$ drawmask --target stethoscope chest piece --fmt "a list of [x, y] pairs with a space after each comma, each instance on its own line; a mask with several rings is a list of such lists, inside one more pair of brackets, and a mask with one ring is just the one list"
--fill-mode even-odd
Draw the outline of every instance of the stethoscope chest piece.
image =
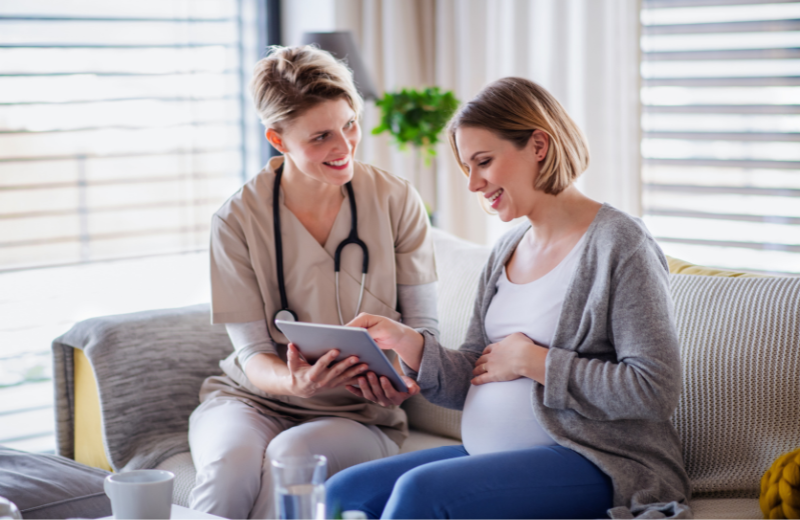
[[278, 321], [278, 320], [282, 321], [295, 322], [299, 321], [298, 317], [292, 310], [288, 309], [281, 309], [275, 313], [273, 320], [274, 323]]
[[[348, 192], [351, 212], [351, 228], [349, 236], [339, 244], [335, 252], [334, 261], [336, 302], [340, 323], [344, 325], [341, 307], [339, 289], [339, 275], [342, 250], [348, 245], [353, 244], [361, 248], [363, 254], [361, 284], [355, 315], [359, 313], [361, 308], [365, 287], [369, 261], [369, 253], [366, 244], [358, 237], [357, 228], [357, 212], [354, 193], [351, 181], [345, 185]], [[273, 193], [273, 225], [275, 245], [277, 275], [282, 309], [276, 312], [273, 318], [273, 324], [276, 320], [291, 321], [299, 321], [297, 314], [289, 309], [284, 280], [283, 268], [282, 242], [280, 221], [279, 202], [280, 183], [283, 170], [283, 164], [281, 164], [276, 171]]]

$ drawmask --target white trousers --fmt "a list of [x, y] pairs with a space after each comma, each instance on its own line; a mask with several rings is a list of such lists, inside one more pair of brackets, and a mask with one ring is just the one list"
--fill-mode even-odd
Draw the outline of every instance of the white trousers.
[[231, 519], [250, 518], [274, 518], [276, 514], [274, 503], [270, 461], [285, 456], [324, 455], [327, 459], [328, 477], [353, 465], [397, 454], [400, 448], [377, 427], [338, 417], [321, 417], [299, 423], [285, 419], [263, 415], [240, 400], [224, 397], [216, 397], [202, 403], [190, 417], [189, 439], [193, 461], [197, 472], [195, 485], [189, 497], [189, 508]]

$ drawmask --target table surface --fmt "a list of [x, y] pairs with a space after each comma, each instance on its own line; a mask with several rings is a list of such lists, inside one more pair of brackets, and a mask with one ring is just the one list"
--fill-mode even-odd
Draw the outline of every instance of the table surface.
[[[185, 520], [198, 519], [222, 519], [223, 517], [193, 510], [173, 503], [171, 511], [171, 519]], [[99, 520], [114, 520], [113, 516], [100, 518]]]

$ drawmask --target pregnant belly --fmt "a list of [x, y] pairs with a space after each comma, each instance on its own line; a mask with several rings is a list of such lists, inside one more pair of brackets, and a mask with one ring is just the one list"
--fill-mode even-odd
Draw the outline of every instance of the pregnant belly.
[[521, 449], [545, 445], [556, 445], [555, 441], [544, 431], [534, 416], [531, 402], [532, 396], [533, 380], [526, 377], [511, 381], [490, 383], [470, 387], [463, 411], [461, 427], [463, 444], [468, 453], [474, 455]]

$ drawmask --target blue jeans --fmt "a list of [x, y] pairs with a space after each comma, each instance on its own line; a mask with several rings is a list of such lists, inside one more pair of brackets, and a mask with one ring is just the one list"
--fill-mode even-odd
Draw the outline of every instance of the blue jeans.
[[543, 446], [520, 450], [472, 456], [461, 446], [447, 446], [413, 452], [353, 466], [331, 477], [326, 484], [328, 515], [347, 510], [362, 510], [371, 518], [604, 518], [608, 509], [612, 507], [613, 488], [609, 477], [582, 455], [561, 446]]

